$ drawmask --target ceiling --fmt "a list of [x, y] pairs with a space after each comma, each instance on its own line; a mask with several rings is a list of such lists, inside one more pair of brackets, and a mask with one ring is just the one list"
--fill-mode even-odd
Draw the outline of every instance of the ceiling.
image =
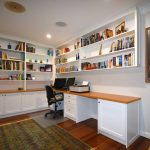
[[[98, 26], [107, 20], [111, 19], [115, 16], [137, 5], [141, 5], [145, 2], [147, 2], [150, 0], [13, 0], [14, 2], [18, 2], [24, 6], [25, 6], [26, 10], [25, 12], [20, 14], [12, 12], [8, 10], [4, 7], [4, 2], [8, 0], [0, 0], [0, 33], [8, 35], [22, 38], [40, 43], [57, 47], [64, 43], [64, 42], [74, 38], [97, 26]], [[67, 22], [67, 27], [59, 27], [54, 24], [59, 21]], [[52, 37], [51, 39], [47, 39], [46, 36], [47, 33], [51, 33]]]

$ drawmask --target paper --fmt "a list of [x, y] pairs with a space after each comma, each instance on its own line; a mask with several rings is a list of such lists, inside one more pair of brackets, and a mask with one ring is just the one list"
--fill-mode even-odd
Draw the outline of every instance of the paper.
[[90, 83], [88, 81], [84, 81], [83, 80], [82, 85], [88, 85]]

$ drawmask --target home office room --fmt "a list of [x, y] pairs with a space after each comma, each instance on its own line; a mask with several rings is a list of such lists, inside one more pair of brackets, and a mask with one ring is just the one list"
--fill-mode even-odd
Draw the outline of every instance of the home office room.
[[54, 0], [0, 0], [0, 87], [0, 149], [5, 150], [14, 150], [18, 149], [25, 150], [41, 149], [48, 150], [150, 150], [150, 111], [149, 107], [150, 87], [150, 0], [92, 0]]

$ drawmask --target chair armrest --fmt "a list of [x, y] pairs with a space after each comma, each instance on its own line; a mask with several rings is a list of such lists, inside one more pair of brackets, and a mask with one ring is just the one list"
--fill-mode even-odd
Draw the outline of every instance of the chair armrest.
[[61, 92], [54, 92], [54, 95], [59, 95], [59, 94], [63, 95], [65, 93]]

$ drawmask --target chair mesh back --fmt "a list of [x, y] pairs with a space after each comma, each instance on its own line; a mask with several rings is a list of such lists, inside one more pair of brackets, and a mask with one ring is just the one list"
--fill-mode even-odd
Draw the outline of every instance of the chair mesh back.
[[46, 90], [47, 98], [49, 101], [50, 99], [55, 97], [53, 91], [52, 87], [47, 85], [46, 87], [45, 85]]

